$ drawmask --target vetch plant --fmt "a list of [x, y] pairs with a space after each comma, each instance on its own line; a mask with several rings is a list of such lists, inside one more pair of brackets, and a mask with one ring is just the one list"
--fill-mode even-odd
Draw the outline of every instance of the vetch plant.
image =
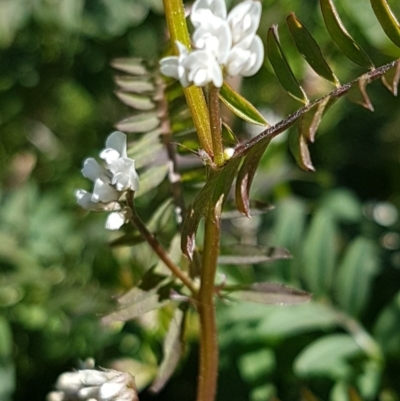
[[[162, 263], [149, 268], [139, 285], [120, 298], [118, 309], [103, 318], [104, 323], [129, 320], [150, 311], [169, 306], [173, 311], [164, 346], [164, 360], [150, 390], [160, 391], [173, 373], [182, 354], [186, 316], [190, 313], [198, 314], [200, 346], [197, 401], [214, 401], [216, 396], [219, 361], [215, 304], [216, 297], [238, 299], [266, 304], [299, 304], [308, 301], [311, 295], [307, 292], [268, 282], [246, 284], [214, 283], [219, 263], [249, 264], [288, 258], [287, 250], [242, 244], [231, 244], [234, 254], [224, 255], [220, 246], [223, 211], [233, 187], [237, 211], [248, 218], [258, 204], [250, 201], [249, 193], [259, 162], [272, 139], [291, 127], [288, 144], [300, 168], [306, 171], [314, 171], [307, 143], [315, 141], [315, 133], [324, 114], [336, 100], [349, 92], [357, 102], [370, 109], [372, 105], [366, 91], [367, 84], [379, 78], [395, 95], [400, 77], [400, 62], [396, 60], [377, 68], [346, 30], [331, 0], [320, 0], [322, 14], [329, 34], [344, 55], [368, 71], [349, 83], [342, 85], [327, 63], [316, 41], [301, 21], [292, 13], [287, 19], [287, 25], [297, 48], [311, 68], [320, 76], [332, 84], [335, 89], [321, 98], [311, 101], [297, 80], [281, 45], [277, 26], [270, 27], [266, 40], [268, 58], [280, 82], [289, 95], [302, 103], [303, 107], [271, 127], [254, 106], [226, 83], [226, 77], [255, 75], [264, 62], [264, 43], [257, 34], [262, 8], [261, 2], [250, 0], [239, 3], [228, 14], [224, 0], [195, 0], [189, 17], [194, 31], [190, 38], [182, 0], [163, 0], [173, 55], [161, 58], [160, 71], [148, 68], [146, 62], [121, 58], [112, 63], [115, 68], [129, 75], [117, 78], [117, 96], [136, 112], [116, 125], [118, 130], [138, 134], [139, 140], [129, 137], [128, 151], [126, 135], [118, 131], [110, 135], [99, 157], [105, 161], [103, 166], [93, 159], [86, 159], [82, 174], [94, 182], [93, 193], [78, 189], [76, 195], [78, 203], [87, 210], [110, 211], [106, 227], [116, 230], [129, 222], [152, 248]], [[176, 215], [175, 234], [170, 250], [164, 247], [152, 225], [143, 223], [135, 207], [135, 199], [158, 186], [166, 176], [170, 181], [170, 196], [160, 207], [159, 215], [164, 215], [171, 202]], [[185, 184], [181, 178], [185, 171], [179, 163], [174, 135], [179, 132], [181, 138], [191, 134], [195, 139], [197, 148], [191, 150], [199, 155], [198, 166], [205, 164], [202, 177], [204, 184], [190, 205], [186, 205]], [[260, 134], [246, 141], [239, 142], [230, 128], [221, 119], [220, 100], [238, 117], [266, 128]], [[373, 10], [389, 38], [400, 48], [400, 27], [385, 0], [370, 0]], [[175, 80], [180, 82], [191, 116], [176, 105], [181, 101]], [[381, 360], [379, 347], [368, 339], [367, 353], [372, 359]], [[196, 236], [201, 219], [205, 221], [203, 243], [198, 244]], [[339, 315], [346, 329], [351, 333], [355, 323], [347, 316]], [[141, 175], [141, 193], [134, 160], [145, 171]], [[153, 157], [141, 158], [141, 152], [152, 147]], [[118, 243], [129, 244], [129, 237], [124, 234]], [[357, 335], [365, 340], [365, 333], [357, 327]], [[180, 252], [172, 246], [180, 241]], [[74, 382], [76, 376], [65, 376]]]

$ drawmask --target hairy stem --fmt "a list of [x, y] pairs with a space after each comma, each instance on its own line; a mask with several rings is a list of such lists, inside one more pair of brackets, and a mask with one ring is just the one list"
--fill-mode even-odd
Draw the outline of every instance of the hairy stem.
[[218, 166], [222, 166], [224, 163], [224, 151], [222, 142], [221, 127], [220, 109], [219, 96], [219, 88], [218, 88], [211, 84], [209, 90], [208, 97], [209, 95], [209, 102], [210, 118], [212, 139], [213, 147], [214, 159], [214, 163]]
[[213, 401], [216, 395], [218, 371], [218, 348], [216, 318], [214, 299], [214, 283], [217, 265], [219, 251], [220, 231], [220, 225], [222, 206], [222, 198], [215, 206], [211, 207], [206, 217], [205, 226], [203, 254], [201, 276], [201, 284], [198, 299], [198, 312], [200, 316], [200, 353], [199, 378], [197, 396], [197, 401]]
[[[210, 123], [207, 106], [203, 92], [201, 88], [195, 86], [191, 86], [183, 89], [193, 120], [201, 146], [207, 153], [210, 157], [213, 155], [212, 144], [212, 140], [210, 127]], [[189, 35], [185, 18], [185, 14], [182, 0], [163, 0], [163, 1], [167, 24], [170, 36], [172, 42], [179, 41], [184, 44], [187, 48], [191, 47]], [[176, 49], [174, 45], [175, 53]]]
[[191, 280], [180, 269], [170, 258], [166, 251], [151, 232], [147, 228], [138, 215], [136, 211], [133, 199], [133, 192], [128, 190], [127, 195], [127, 203], [130, 208], [132, 212], [130, 219], [131, 224], [136, 227], [142, 236], [147, 242], [162, 261], [172, 273], [176, 277], [192, 292], [193, 296], [197, 296], [197, 290]]

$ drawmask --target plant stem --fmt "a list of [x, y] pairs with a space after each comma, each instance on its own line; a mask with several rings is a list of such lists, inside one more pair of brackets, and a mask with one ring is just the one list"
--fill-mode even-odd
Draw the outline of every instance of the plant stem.
[[219, 96], [219, 88], [218, 88], [211, 84], [209, 88], [209, 94], [208, 92], [209, 102], [209, 109], [210, 115], [211, 131], [213, 147], [214, 159], [214, 163], [218, 166], [222, 166], [225, 160], [224, 157], [224, 151], [222, 142], [221, 127], [220, 109]]
[[219, 252], [220, 230], [220, 220], [222, 208], [222, 198], [216, 205], [211, 207], [206, 217], [205, 226], [203, 255], [201, 275], [201, 284], [198, 299], [198, 311], [200, 318], [200, 349], [199, 378], [197, 396], [197, 401], [213, 401], [216, 395], [218, 371], [218, 352], [217, 331], [214, 298], [214, 283]]
[[[201, 147], [205, 150], [210, 157], [213, 155], [212, 140], [210, 127], [210, 123], [207, 106], [203, 92], [201, 88], [195, 86], [191, 86], [183, 89], [192, 117], [197, 133]], [[182, 0], [163, 0], [164, 8], [169, 32], [171, 40], [174, 43], [178, 40], [190, 49], [191, 47], [189, 35], [185, 18], [185, 14]], [[176, 51], [175, 45], [173, 46], [175, 53]]]
[[191, 291], [193, 296], [197, 296], [198, 292], [191, 280], [180, 269], [170, 258], [166, 251], [151, 232], [147, 228], [138, 215], [136, 211], [133, 199], [133, 192], [128, 190], [127, 195], [127, 205], [131, 208], [132, 214], [130, 218], [130, 222], [135, 226], [143, 237], [162, 261], [173, 274]]

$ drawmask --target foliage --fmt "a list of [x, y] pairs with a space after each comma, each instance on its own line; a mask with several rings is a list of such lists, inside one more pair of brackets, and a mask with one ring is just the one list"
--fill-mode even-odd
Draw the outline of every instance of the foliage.
[[[271, 56], [257, 76], [243, 83], [240, 97], [234, 84], [224, 86], [220, 98], [234, 114], [225, 113], [224, 145], [235, 148], [234, 156], [203, 186], [206, 170], [192, 152], [198, 152], [197, 137], [179, 85], [159, 77], [157, 63], [130, 61], [126, 55], [156, 59], [164, 49], [163, 18], [159, 2], [95, 1], [27, 2], [10, 0], [0, 3], [0, 39], [2, 63], [0, 69], [0, 149], [2, 193], [0, 211], [0, 400], [43, 398], [59, 373], [77, 364], [77, 360], [93, 356], [100, 365], [133, 372], [142, 391], [154, 381], [152, 391], [160, 391], [177, 366], [177, 373], [155, 399], [192, 399], [198, 323], [189, 304], [181, 301], [188, 295], [152, 253], [137, 231], [127, 230], [108, 239], [102, 232], [103, 221], [97, 215], [83, 218], [73, 205], [72, 190], [80, 185], [79, 166], [83, 157], [99, 148], [113, 124], [130, 134], [129, 156], [135, 159], [141, 178], [141, 191], [135, 195], [137, 210], [172, 259], [193, 277], [198, 275], [204, 232], [202, 219], [220, 198], [224, 203], [220, 264], [218, 315], [221, 356], [218, 400], [308, 399], [398, 399], [398, 351], [400, 229], [396, 218], [399, 206], [398, 163], [399, 102], [377, 84], [366, 86], [377, 70], [366, 72], [346, 61], [346, 57], [367, 67], [382, 65], [398, 57], [398, 26], [383, 1], [374, 2], [374, 10], [364, 7], [366, 0], [349, 2], [334, 1], [339, 13], [332, 13], [332, 2], [322, 0], [324, 23], [317, 13], [317, 2], [265, 2], [261, 34]], [[240, 295], [266, 303], [308, 298], [310, 292], [313, 300], [303, 305], [284, 307], [237, 302]], [[266, 125], [290, 114], [281, 126], [272, 124], [259, 138], [245, 121]], [[286, 143], [272, 138], [277, 135], [287, 138], [295, 160], [302, 170], [317, 171], [312, 176], [299, 170], [288, 153]], [[249, 220], [236, 212], [229, 190], [236, 174], [236, 207], [253, 219]], [[127, 107], [123, 109], [113, 96], [112, 70], [106, 66], [114, 57], [116, 95]], [[396, 94], [398, 79], [391, 68], [384, 83]], [[347, 98], [376, 109], [374, 114], [338, 98], [349, 91]], [[306, 105], [298, 114], [296, 103], [281, 88]], [[128, 292], [118, 299], [118, 308], [110, 305], [112, 295]], [[339, 14], [354, 38], [334, 19]], [[184, 252], [192, 258], [191, 263], [180, 253], [181, 232]], [[146, 315], [124, 324], [115, 320], [128, 320], [150, 310]], [[284, 17], [292, 11], [287, 20], [288, 30], [283, 30]], [[398, 16], [398, 4], [392, 1], [390, 5]], [[306, 67], [299, 53], [320, 78]], [[275, 209], [253, 198], [273, 203]], [[200, 154], [207, 165], [210, 161], [206, 154]], [[182, 222], [188, 204], [189, 218]], [[339, 87], [339, 81], [352, 83]]]

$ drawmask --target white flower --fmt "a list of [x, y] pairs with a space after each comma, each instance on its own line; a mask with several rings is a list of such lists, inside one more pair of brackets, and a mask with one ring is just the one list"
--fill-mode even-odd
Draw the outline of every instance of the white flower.
[[101, 152], [100, 156], [107, 164], [108, 169], [112, 175], [111, 184], [114, 185], [117, 191], [124, 191], [128, 190], [137, 191], [139, 188], [139, 179], [135, 169], [135, 161], [127, 157], [126, 146], [126, 135], [119, 131], [114, 131], [108, 138], [106, 142], [106, 148]]
[[188, 49], [183, 44], [178, 41], [175, 42], [178, 50], [179, 56], [172, 56], [166, 57], [160, 60], [160, 70], [163, 75], [174, 78], [180, 81], [181, 85], [186, 88], [190, 83], [187, 77], [187, 72], [184, 67], [183, 62], [185, 60], [189, 53]]
[[210, 17], [210, 15], [220, 18], [224, 20], [226, 19], [226, 13], [227, 15], [225, 0], [196, 0], [193, 5], [190, 16], [192, 24], [196, 27], [202, 24], [206, 20]]
[[261, 2], [249, 0], [238, 4], [238, 5], [231, 10], [228, 16], [227, 21], [231, 29], [233, 45], [241, 44], [245, 47], [250, 46], [260, 23], [261, 13]]
[[221, 87], [223, 82], [223, 76], [221, 68], [217, 61], [211, 52], [204, 50], [198, 50], [190, 53], [188, 57], [184, 60], [183, 64], [187, 72], [188, 76], [188, 80], [197, 86], [202, 86], [206, 85], [211, 82], [217, 87]]
[[223, 71], [232, 76], [240, 75], [245, 76], [252, 76], [258, 71], [262, 64], [264, 56], [264, 49], [260, 37], [256, 35], [261, 16], [261, 3], [257, 1], [247, 0], [235, 6], [227, 16], [226, 7], [224, 0], [196, 0], [193, 5], [190, 18], [195, 29], [192, 36], [192, 42], [195, 49], [191, 53], [182, 43], [176, 42], [179, 55], [167, 57], [160, 61], [161, 73], [179, 80], [184, 88], [192, 84], [199, 86], [203, 86], [212, 82], [216, 87], [221, 87], [223, 82]]
[[196, 50], [189, 53], [185, 46], [181, 43], [177, 41], [176, 44], [180, 54], [179, 56], [172, 56], [162, 59], [160, 63], [161, 67], [161, 71], [164, 75], [179, 79], [183, 87], [187, 87], [192, 83], [197, 86], [204, 86], [211, 82], [218, 87], [222, 86], [223, 81], [223, 77], [221, 68], [214, 56], [213, 53], [207, 50]]
[[108, 217], [106, 223], [106, 228], [112, 230], [117, 230], [127, 221], [128, 209], [122, 210], [119, 201], [125, 191], [137, 191], [139, 188], [139, 179], [135, 169], [135, 161], [127, 157], [126, 142], [126, 135], [119, 131], [110, 134], [106, 141], [106, 148], [101, 152], [100, 156], [105, 162], [105, 167], [99, 164], [95, 159], [91, 158], [86, 159], [82, 171], [83, 176], [93, 181], [94, 185], [92, 193], [79, 188], [75, 193], [77, 203], [86, 210], [97, 211], [113, 211]]
[[113, 370], [106, 370], [102, 371], [90, 369], [64, 373], [60, 375], [55, 386], [57, 390], [48, 394], [47, 401], [67, 401], [73, 399], [96, 401], [138, 401], [137, 389], [133, 378], [130, 374]]
[[229, 54], [228, 59], [226, 65], [226, 70], [229, 75], [234, 76], [238, 75], [245, 76], [251, 76], [255, 74], [260, 68], [263, 62], [264, 56], [264, 50], [262, 42], [259, 36], [255, 35], [250, 45], [247, 48], [241, 44], [233, 47]]
[[196, 49], [207, 50], [211, 52], [220, 64], [225, 64], [232, 45], [232, 35], [228, 23], [222, 19], [211, 14], [201, 25], [200, 24], [193, 34], [193, 42]]

